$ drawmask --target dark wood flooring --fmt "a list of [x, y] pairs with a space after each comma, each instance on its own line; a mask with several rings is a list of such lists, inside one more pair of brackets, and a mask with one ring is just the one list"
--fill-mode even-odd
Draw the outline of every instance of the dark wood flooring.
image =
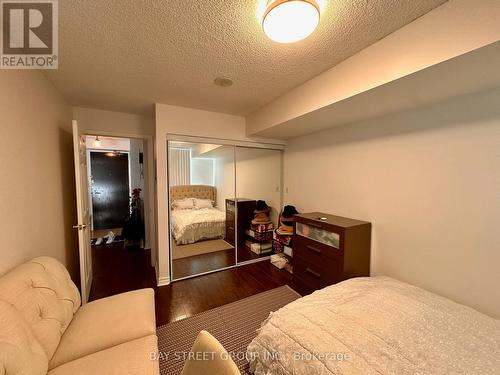
[[260, 254], [260, 255], [253, 252], [248, 248], [245, 246], [238, 246], [238, 252], [237, 256], [238, 260], [239, 263], [251, 260], [253, 260], [272, 255], [273, 254], [272, 252], [264, 254]]
[[93, 300], [133, 290], [152, 287], [156, 285], [156, 276], [154, 268], [151, 265], [151, 255], [149, 250], [145, 250], [138, 247], [125, 247], [123, 242], [115, 242], [109, 245], [92, 246], [92, 254], [93, 280], [89, 299]]
[[215, 270], [229, 267], [235, 265], [236, 262], [234, 249], [227, 249], [214, 252], [176, 259], [172, 261], [172, 270], [173, 278], [177, 279]]
[[128, 291], [143, 288], [153, 288], [155, 292], [155, 298], [157, 325], [161, 325], [174, 321], [268, 290], [284, 285], [288, 285], [303, 295], [310, 293], [305, 287], [294, 282], [292, 275], [285, 271], [276, 268], [266, 261], [251, 264], [175, 282], [167, 286], [157, 287], [155, 273], [150, 261], [150, 251], [137, 248], [125, 248], [122, 243], [115, 243], [110, 245], [92, 246], [94, 280], [89, 300], [93, 300]]

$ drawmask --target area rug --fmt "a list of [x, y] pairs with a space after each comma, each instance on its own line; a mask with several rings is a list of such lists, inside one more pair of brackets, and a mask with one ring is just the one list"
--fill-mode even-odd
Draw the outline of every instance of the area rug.
[[232, 245], [221, 239], [217, 239], [215, 240], [211, 240], [201, 241], [193, 244], [181, 245], [176, 245], [174, 241], [172, 241], [172, 259], [178, 259], [198, 255], [230, 249], [234, 248]]
[[241, 374], [248, 374], [248, 363], [245, 358], [246, 348], [256, 335], [258, 330], [270, 313], [301, 297], [297, 292], [287, 286], [282, 286], [235, 302], [212, 309], [181, 320], [158, 327], [157, 331], [160, 356], [160, 374], [165, 375], [175, 375], [180, 374], [184, 365], [184, 357], [190, 350], [198, 333], [202, 330], [206, 330], [219, 340], [226, 350], [233, 355], [234, 361], [240, 370]]

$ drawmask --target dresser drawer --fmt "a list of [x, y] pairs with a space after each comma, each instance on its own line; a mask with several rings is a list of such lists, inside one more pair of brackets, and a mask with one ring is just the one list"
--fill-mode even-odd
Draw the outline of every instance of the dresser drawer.
[[234, 227], [226, 225], [226, 230], [225, 241], [234, 246], [235, 242], [235, 232]]
[[233, 237], [234, 236], [235, 230], [235, 223], [233, 222], [226, 221], [226, 233], [230, 233], [229, 232], [233, 233]]
[[226, 211], [226, 222], [229, 223], [234, 223], [231, 225], [234, 225], [235, 221], [235, 217], [234, 213], [230, 211]]
[[313, 289], [318, 289], [344, 280], [351, 277], [369, 276], [370, 264], [370, 245], [371, 223], [320, 212], [313, 212], [294, 215], [295, 227], [295, 234], [293, 238], [293, 272], [297, 281]]
[[303, 258], [294, 254], [293, 266], [294, 274], [299, 279], [308, 286], [314, 289], [322, 288], [340, 281], [342, 280], [342, 266], [341, 262], [330, 261], [330, 262], [322, 264], [314, 264]]
[[313, 263], [322, 263], [331, 259], [341, 259], [343, 254], [341, 250], [326, 245], [319, 242], [308, 239], [299, 235], [294, 235], [294, 252], [299, 255], [307, 259]]
[[323, 224], [311, 221], [304, 223], [300, 222], [296, 222], [296, 234], [299, 236], [310, 239], [328, 246], [340, 249], [340, 234], [326, 228], [325, 228]]

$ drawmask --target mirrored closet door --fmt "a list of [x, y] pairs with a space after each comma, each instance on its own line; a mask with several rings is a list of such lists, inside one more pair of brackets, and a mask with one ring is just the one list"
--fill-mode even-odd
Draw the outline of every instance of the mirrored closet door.
[[230, 208], [235, 196], [235, 147], [231, 145], [173, 141], [168, 141], [168, 161], [170, 245], [170, 254], [172, 278], [176, 280], [233, 266], [236, 264], [235, 241], [235, 232], [236, 213]]
[[242, 263], [270, 256], [273, 252], [273, 237], [275, 229], [279, 226], [279, 216], [282, 204], [282, 151], [278, 150], [237, 146], [235, 154], [236, 164], [236, 192], [238, 208], [237, 246], [237, 262]]

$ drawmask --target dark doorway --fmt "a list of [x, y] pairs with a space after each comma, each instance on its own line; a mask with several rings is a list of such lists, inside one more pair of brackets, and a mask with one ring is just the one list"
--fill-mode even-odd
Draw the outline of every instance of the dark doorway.
[[92, 205], [94, 230], [119, 228], [123, 227], [125, 221], [129, 215], [129, 176], [128, 155], [123, 153], [103, 152], [90, 152], [91, 165], [92, 191]]

